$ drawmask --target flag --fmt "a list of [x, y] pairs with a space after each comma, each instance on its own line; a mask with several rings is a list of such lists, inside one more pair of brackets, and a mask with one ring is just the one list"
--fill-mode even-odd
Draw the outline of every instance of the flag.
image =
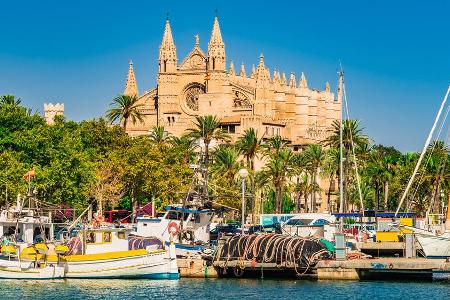
[[23, 179], [27, 181], [31, 180], [32, 177], [35, 177], [36, 173], [34, 169], [33, 167], [33, 169], [27, 172], [23, 177]]

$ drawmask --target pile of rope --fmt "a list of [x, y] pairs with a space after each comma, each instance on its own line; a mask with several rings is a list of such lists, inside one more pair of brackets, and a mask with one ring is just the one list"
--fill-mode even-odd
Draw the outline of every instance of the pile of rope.
[[275, 263], [279, 268], [288, 267], [293, 267], [298, 275], [305, 273], [320, 260], [331, 258], [331, 254], [327, 249], [325, 245], [321, 243], [319, 239], [311, 237], [297, 237], [278, 234], [255, 234], [251, 235], [234, 236], [229, 239], [221, 246], [219, 246], [214, 256], [214, 261], [219, 262], [225, 269], [228, 261], [235, 260], [241, 261], [241, 268], [244, 268], [244, 261], [252, 261], [252, 267], [256, 267], [256, 263]]

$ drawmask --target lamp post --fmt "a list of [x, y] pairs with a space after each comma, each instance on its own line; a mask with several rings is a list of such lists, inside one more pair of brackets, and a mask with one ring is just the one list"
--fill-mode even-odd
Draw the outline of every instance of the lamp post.
[[241, 222], [242, 234], [244, 234], [245, 215], [245, 179], [248, 177], [249, 173], [247, 169], [240, 169], [238, 173], [241, 178], [242, 182], [242, 205], [241, 218]]

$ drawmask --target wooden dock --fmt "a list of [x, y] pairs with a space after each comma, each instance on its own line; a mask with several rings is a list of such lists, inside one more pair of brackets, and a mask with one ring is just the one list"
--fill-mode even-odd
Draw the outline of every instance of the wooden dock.
[[217, 278], [218, 274], [216, 270], [209, 262], [204, 260], [200, 258], [178, 258], [177, 260], [180, 277], [185, 278]]

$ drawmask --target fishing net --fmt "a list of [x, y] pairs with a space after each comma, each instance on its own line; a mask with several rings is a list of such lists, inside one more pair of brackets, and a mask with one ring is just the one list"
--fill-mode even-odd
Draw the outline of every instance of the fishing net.
[[128, 240], [129, 250], [143, 249], [147, 249], [147, 247], [149, 247], [153, 250], [155, 250], [164, 249], [164, 245], [162, 240], [156, 237], [148, 237], [134, 236], [130, 235]]
[[274, 263], [280, 267], [293, 267], [297, 273], [306, 272], [310, 267], [315, 265], [319, 260], [331, 258], [331, 254], [323, 243], [319, 239], [310, 237], [296, 237], [277, 234], [255, 234], [251, 235], [234, 236], [227, 240], [223, 245], [218, 247], [214, 257], [214, 261], [223, 262], [224, 267], [230, 260], [251, 261], [254, 268], [257, 263]]

